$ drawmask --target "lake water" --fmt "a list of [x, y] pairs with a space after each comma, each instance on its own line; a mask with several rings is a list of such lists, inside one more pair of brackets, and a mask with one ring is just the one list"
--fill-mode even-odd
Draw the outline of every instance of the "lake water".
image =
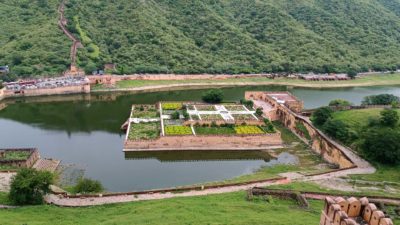
[[[152, 104], [158, 101], [181, 100], [194, 101], [201, 100], [202, 90], [186, 90], [165, 92], [132, 94], [112, 93], [20, 99], [10, 103], [8, 107], [0, 112], [0, 148], [29, 147], [37, 147], [43, 157], [61, 159], [63, 164], [84, 170], [85, 176], [100, 180], [108, 191], [129, 191], [168, 187], [213, 181], [222, 180], [249, 173], [263, 166], [296, 161], [294, 156], [287, 154], [282, 154], [276, 159], [271, 159], [269, 155], [258, 152], [238, 153], [231, 152], [227, 155], [215, 153], [188, 152], [184, 154], [176, 153], [129, 154], [125, 156], [122, 151], [124, 136], [119, 129], [121, 125], [128, 117], [131, 104]], [[331, 100], [337, 98], [343, 98], [351, 101], [356, 104], [360, 103], [364, 96], [373, 94], [388, 93], [400, 95], [400, 87], [377, 87], [317, 90], [300, 88], [288, 88], [281, 86], [264, 86], [258, 87], [223, 88], [226, 101], [237, 101], [242, 98], [246, 90], [272, 91], [289, 90], [305, 102], [305, 108], [314, 108], [326, 104]]]

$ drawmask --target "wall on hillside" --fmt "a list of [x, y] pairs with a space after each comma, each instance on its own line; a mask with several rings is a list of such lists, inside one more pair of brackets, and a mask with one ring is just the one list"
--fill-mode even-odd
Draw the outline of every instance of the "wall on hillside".
[[[284, 106], [279, 105], [277, 110], [277, 114], [282, 123], [292, 131], [302, 137], [306, 141], [310, 143], [311, 147], [314, 151], [322, 156], [325, 160], [329, 162], [337, 165], [341, 168], [348, 168], [354, 166], [353, 162], [347, 157], [343, 151], [344, 147], [334, 141], [328, 137], [311, 124], [312, 123], [305, 118], [297, 115]], [[307, 129], [308, 135], [298, 127], [302, 125]], [[306, 138], [309, 135], [310, 140]]]
[[271, 120], [280, 120], [286, 127], [299, 136], [306, 142], [310, 144], [311, 148], [320, 155], [327, 161], [337, 165], [341, 168], [348, 168], [354, 166], [353, 162], [346, 156], [344, 147], [329, 138], [315, 127], [311, 123], [308, 119], [309, 118], [298, 115], [302, 108], [302, 104], [299, 100], [291, 101], [291, 104], [287, 101], [281, 104], [275, 99], [268, 96], [268, 94], [276, 94], [287, 95], [287, 97], [291, 97], [292, 95], [286, 92], [246, 92], [245, 95], [246, 99], [254, 101], [256, 107], [263, 107], [264, 114]]

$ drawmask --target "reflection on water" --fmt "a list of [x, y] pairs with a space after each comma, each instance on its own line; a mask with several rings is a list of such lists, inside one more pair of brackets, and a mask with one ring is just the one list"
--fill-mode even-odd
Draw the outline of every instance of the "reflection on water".
[[[84, 95], [78, 95], [12, 99], [7, 100], [8, 107], [0, 111], [0, 148], [27, 147], [37, 147], [43, 157], [62, 159], [62, 164], [73, 164], [85, 171], [85, 176], [100, 180], [109, 191], [127, 191], [176, 186], [221, 180], [250, 173], [262, 166], [269, 166], [284, 163], [295, 163], [298, 157], [285, 153], [280, 154], [275, 159], [264, 152], [206, 152], [161, 153], [157, 152], [149, 154], [138, 153], [126, 155], [122, 152], [124, 137], [119, 128], [129, 115], [131, 104], [153, 104], [159, 101], [200, 101], [203, 90], [189, 90], [152, 93], [131, 94], [127, 93], [111, 93]], [[390, 93], [399, 94], [399, 87], [377, 87], [373, 88], [362, 88], [319, 90], [311, 90], [298, 88], [288, 89], [303, 100], [308, 108], [313, 108], [327, 104], [330, 100], [341, 97], [357, 103], [363, 96], [380, 93]], [[263, 86], [261, 87], [251, 87], [229, 88], [223, 89], [226, 101], [237, 101], [244, 97], [244, 92], [249, 90], [270, 91], [280, 91], [288, 88], [280, 86]], [[75, 177], [76, 172], [72, 171], [70, 177]]]
[[153, 151], [131, 152], [125, 152], [125, 159], [156, 159], [162, 162], [168, 161], [172, 162], [177, 161], [213, 161], [236, 160], [263, 160], [267, 162], [271, 160], [272, 156], [265, 151], [207, 151], [201, 150], [203, 151]]

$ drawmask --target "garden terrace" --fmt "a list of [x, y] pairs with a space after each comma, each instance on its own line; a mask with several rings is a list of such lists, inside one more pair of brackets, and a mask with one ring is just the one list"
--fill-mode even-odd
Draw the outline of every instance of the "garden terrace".
[[131, 114], [131, 118], [156, 118], [158, 115], [158, 111], [155, 105], [133, 105], [132, 108]]
[[250, 111], [242, 105], [231, 104], [219, 105], [214, 105], [198, 103], [172, 102], [160, 102], [156, 106], [142, 105], [136, 105], [132, 106], [132, 111], [125, 143], [124, 151], [170, 150], [258, 150], [281, 147], [282, 141], [278, 132], [274, 132], [274, 129], [267, 130], [262, 127], [267, 125], [255, 115], [255, 111]]
[[0, 170], [3, 169], [14, 169], [26, 167], [32, 167], [35, 162], [40, 158], [38, 151], [35, 149], [0, 149]]

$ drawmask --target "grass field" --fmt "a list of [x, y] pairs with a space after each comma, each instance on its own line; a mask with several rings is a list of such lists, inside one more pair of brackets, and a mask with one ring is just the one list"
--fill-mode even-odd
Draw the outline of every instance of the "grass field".
[[[124, 89], [133, 88], [137, 88], [149, 86], [157, 86], [174, 85], [178, 84], [182, 85], [187, 84], [220, 85], [250, 84], [265, 85], [286, 85], [304, 87], [316, 88], [343, 87], [366, 86], [393, 85], [400, 85], [400, 73], [394, 74], [386, 74], [365, 76], [354, 80], [342, 81], [309, 81], [294, 79], [290, 79], [282, 78], [278, 79], [258, 78], [236, 78], [220, 80], [207, 80], [203, 79], [185, 80], [126, 80], [117, 82], [116, 88]], [[104, 86], [97, 86], [96, 89], [104, 89]]]
[[[358, 131], [367, 125], [370, 119], [375, 118], [375, 119], [379, 118], [381, 109], [377, 108], [372, 108], [370, 109], [364, 109], [352, 110], [338, 111], [333, 114], [333, 118], [336, 119], [340, 120], [347, 124], [350, 128], [356, 131]], [[396, 110], [399, 112], [400, 114], [400, 110]]]
[[78, 208], [63, 208], [52, 206], [32, 206], [9, 210], [0, 210], [1, 224], [25, 224], [34, 225], [38, 224], [42, 225], [51, 224], [106, 224], [256, 224], [305, 225], [318, 224], [320, 212], [323, 206], [323, 201], [310, 201], [311, 209], [309, 210], [300, 209], [294, 201], [274, 199], [270, 202], [259, 199], [251, 201], [244, 200], [246, 196], [245, 192], [237, 192], [233, 193], [194, 197], [178, 198], [160, 200], [148, 201], [102, 206]]

